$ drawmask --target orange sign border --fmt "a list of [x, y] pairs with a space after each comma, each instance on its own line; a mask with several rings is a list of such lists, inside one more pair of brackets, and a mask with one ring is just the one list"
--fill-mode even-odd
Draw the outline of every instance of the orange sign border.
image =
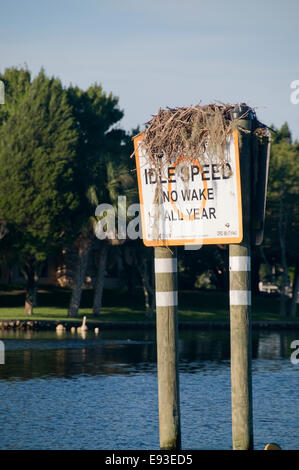
[[234, 129], [233, 134], [234, 138], [235, 156], [236, 177], [237, 187], [238, 209], [238, 223], [240, 236], [236, 237], [227, 237], [207, 238], [191, 239], [149, 240], [144, 236], [145, 228], [145, 220], [142, 187], [142, 182], [140, 162], [139, 146], [143, 138], [143, 133], [137, 135], [134, 139], [135, 156], [136, 164], [139, 198], [141, 207], [141, 218], [143, 242], [146, 246], [165, 246], [188, 245], [196, 245], [229, 244], [237, 244], [241, 242], [243, 238], [243, 230], [242, 207], [241, 184], [240, 172], [239, 151], [238, 131]]

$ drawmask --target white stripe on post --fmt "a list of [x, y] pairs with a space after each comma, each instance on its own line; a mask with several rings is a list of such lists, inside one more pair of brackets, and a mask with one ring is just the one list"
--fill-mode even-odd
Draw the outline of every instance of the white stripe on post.
[[251, 305], [251, 291], [245, 290], [230, 290], [230, 305], [235, 305], [239, 306], [242, 305]]
[[156, 292], [156, 306], [159, 307], [177, 306], [178, 304], [178, 292], [176, 291], [170, 291], [166, 292]]
[[158, 273], [166, 273], [177, 272], [177, 258], [155, 258], [155, 272]]
[[248, 256], [230, 256], [229, 259], [229, 270], [232, 271], [250, 271], [251, 269], [250, 261], [250, 257]]

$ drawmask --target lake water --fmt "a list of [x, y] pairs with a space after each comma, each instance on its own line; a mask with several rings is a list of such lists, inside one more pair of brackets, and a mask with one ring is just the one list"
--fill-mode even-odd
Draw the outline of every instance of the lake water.
[[[5, 346], [5, 365], [0, 365], [0, 449], [159, 449], [157, 378], [155, 331], [135, 330], [104, 330], [97, 336], [90, 331], [85, 338], [67, 333], [57, 336], [56, 332], [25, 332], [1, 331], [0, 336]], [[221, 330], [181, 330], [179, 343], [180, 357], [181, 428], [183, 449], [231, 449], [230, 358], [229, 331]], [[256, 449], [263, 449], [268, 442], [277, 442], [284, 449], [299, 449], [299, 365], [292, 364], [290, 360], [292, 340], [299, 339], [299, 331], [279, 331], [255, 330], [253, 337], [253, 382], [254, 440]]]

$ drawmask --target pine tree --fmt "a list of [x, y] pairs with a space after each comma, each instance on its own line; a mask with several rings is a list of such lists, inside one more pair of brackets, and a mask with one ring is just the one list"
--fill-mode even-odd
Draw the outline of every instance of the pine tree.
[[[37, 284], [42, 263], [48, 255], [57, 251], [72, 238], [71, 216], [78, 207], [79, 201], [74, 186], [74, 166], [75, 152], [78, 136], [73, 120], [72, 109], [68, 103], [68, 97], [59, 80], [55, 78], [48, 78], [43, 69], [31, 83], [26, 71], [13, 69], [4, 76], [8, 92], [12, 91], [8, 100], [8, 111], [2, 118], [0, 129], [0, 218], [5, 220], [10, 231], [8, 237], [27, 281], [25, 308], [26, 313], [32, 313]], [[13, 93], [15, 83], [20, 83], [21, 93]]]

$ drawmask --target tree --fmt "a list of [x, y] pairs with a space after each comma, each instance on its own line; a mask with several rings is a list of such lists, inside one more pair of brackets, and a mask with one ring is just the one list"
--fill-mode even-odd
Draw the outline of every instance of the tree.
[[78, 197], [74, 189], [74, 170], [75, 148], [78, 137], [67, 95], [59, 80], [55, 78], [48, 78], [42, 69], [34, 80], [30, 81], [30, 74], [25, 70], [10, 69], [1, 77], [8, 92], [7, 98], [8, 108], [1, 116], [0, 137], [0, 218], [6, 221], [9, 232], [7, 236], [16, 255], [27, 282], [25, 313], [32, 314], [36, 290], [42, 264], [47, 256], [60, 250], [72, 237], [71, 218], [79, 203]]
[[28, 90], [31, 84], [31, 76], [30, 72], [26, 69], [19, 69], [15, 67], [5, 69], [4, 74], [0, 75], [0, 79], [4, 82], [5, 86], [5, 105], [0, 106], [0, 125], [7, 120], [10, 115], [14, 110], [16, 106], [22, 99]]
[[82, 290], [85, 280], [89, 256], [95, 240], [93, 228], [93, 216], [95, 208], [90, 197], [90, 188], [105, 188], [106, 168], [106, 156], [110, 149], [112, 137], [116, 138], [118, 133], [110, 128], [123, 117], [123, 113], [118, 107], [118, 99], [111, 94], [107, 95], [99, 84], [95, 84], [84, 91], [76, 87], [69, 87], [67, 91], [69, 100], [71, 104], [79, 136], [76, 149], [75, 172], [76, 187], [79, 199], [79, 209], [75, 215], [77, 244], [78, 248], [78, 258], [73, 285], [68, 314], [70, 316], [77, 316], [81, 298]]
[[8, 232], [7, 225], [6, 221], [3, 219], [4, 220], [0, 220], [0, 240], [5, 237], [5, 236]]
[[[288, 301], [287, 290], [290, 282], [289, 275], [289, 269], [291, 265], [298, 273], [298, 267], [299, 258], [297, 246], [297, 236], [299, 225], [298, 194], [299, 194], [297, 179], [299, 168], [299, 151], [297, 142], [292, 143], [292, 139], [290, 131], [286, 123], [279, 130], [275, 130], [272, 137], [266, 212], [264, 246], [265, 257], [270, 260], [269, 264], [278, 264], [281, 272], [280, 286], [281, 296], [280, 309], [282, 315], [288, 315], [288, 310], [287, 305]], [[294, 278], [293, 286], [295, 287], [296, 283]]]
[[[126, 223], [127, 221], [126, 208], [133, 202], [135, 202], [137, 194], [135, 181], [129, 169], [129, 150], [131, 150], [131, 139], [124, 131], [118, 130], [113, 130], [108, 137], [107, 152], [103, 161], [104, 165], [101, 174], [101, 179], [102, 183], [100, 187], [94, 188], [94, 202], [96, 206], [103, 202], [112, 206], [116, 218], [117, 220], [119, 214]], [[96, 279], [94, 285], [93, 315], [97, 316], [101, 313], [104, 281], [108, 253], [111, 247], [121, 245], [125, 242], [124, 233], [119, 239], [118, 226], [115, 224], [113, 237], [99, 241], [99, 254]], [[125, 197], [126, 206], [119, 204], [119, 196]]]

